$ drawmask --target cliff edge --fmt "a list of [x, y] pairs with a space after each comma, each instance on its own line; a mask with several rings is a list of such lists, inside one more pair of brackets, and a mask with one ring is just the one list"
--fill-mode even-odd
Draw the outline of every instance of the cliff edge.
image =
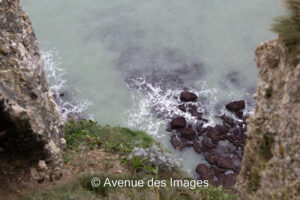
[[0, 186], [15, 188], [15, 187], [25, 185], [26, 180], [30, 181], [34, 180], [40, 182], [46, 179], [58, 179], [61, 175], [60, 169], [62, 165], [62, 159], [61, 150], [64, 145], [63, 133], [64, 123], [57, 106], [53, 99], [43, 67], [43, 62], [40, 55], [37, 40], [28, 17], [22, 10], [18, 0], [0, 0]]
[[256, 61], [259, 71], [259, 75], [255, 111], [248, 121], [248, 125], [249, 129], [246, 137], [248, 137], [242, 164], [242, 168], [236, 185], [240, 195], [240, 199], [280, 199], [284, 200], [293, 199], [300, 199], [300, 101], [300, 65], [288, 61], [287, 56], [287, 51], [280, 41], [276, 39], [260, 44], [255, 53], [256, 57]]

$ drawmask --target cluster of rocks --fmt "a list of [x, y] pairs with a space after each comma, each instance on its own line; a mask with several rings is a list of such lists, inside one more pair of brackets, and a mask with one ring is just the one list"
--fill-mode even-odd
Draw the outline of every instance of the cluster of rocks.
[[209, 180], [210, 184], [217, 186], [221, 185], [225, 188], [235, 185], [234, 184], [241, 167], [241, 162], [244, 148], [246, 141], [246, 135], [245, 133], [247, 129], [246, 119], [248, 116], [244, 115], [245, 103], [243, 100], [231, 102], [225, 106], [227, 110], [233, 113], [237, 117], [234, 117], [224, 114], [218, 117], [224, 122], [222, 124], [218, 124], [213, 127], [204, 125], [209, 121], [203, 117], [203, 113], [199, 112], [198, 106], [192, 103], [197, 101], [197, 95], [188, 91], [183, 91], [180, 95], [180, 100], [182, 103], [178, 107], [182, 112], [191, 114], [196, 119], [192, 122], [188, 122], [184, 116], [174, 116], [169, 125], [167, 131], [172, 132], [171, 139], [170, 141], [173, 147], [179, 150], [183, 150], [185, 148], [193, 148], [196, 153], [203, 155], [207, 163], [205, 164], [199, 164], [196, 169], [200, 179], [204, 180]]

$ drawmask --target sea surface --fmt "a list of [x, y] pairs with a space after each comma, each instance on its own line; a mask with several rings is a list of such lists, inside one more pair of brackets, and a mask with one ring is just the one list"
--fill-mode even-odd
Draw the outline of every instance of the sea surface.
[[[165, 131], [167, 123], [174, 114], [180, 114], [177, 108], [179, 104], [177, 97], [183, 89], [188, 89], [198, 94], [201, 109], [212, 124], [220, 122], [216, 116], [225, 112], [224, 105], [232, 100], [244, 99], [247, 103], [247, 112], [252, 113], [255, 104], [252, 94], [256, 91], [257, 77], [257, 70], [254, 60], [254, 50], [260, 42], [276, 37], [269, 29], [273, 18], [282, 14], [280, 0], [134, 0], [21, 0], [23, 8], [30, 17], [38, 39], [52, 91], [57, 97], [57, 101], [65, 119], [71, 113], [80, 113], [103, 124], [117, 125], [143, 130], [157, 138], [164, 146], [182, 161], [183, 168], [194, 175], [195, 166], [199, 163], [205, 163], [203, 157], [197, 154], [191, 149], [180, 152], [173, 149], [169, 142], [171, 134]], [[188, 120], [194, 120], [191, 116], [186, 115]]]

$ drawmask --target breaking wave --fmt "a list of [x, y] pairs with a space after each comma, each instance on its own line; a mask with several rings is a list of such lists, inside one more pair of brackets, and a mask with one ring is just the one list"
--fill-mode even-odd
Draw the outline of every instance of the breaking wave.
[[[165, 128], [174, 116], [182, 116], [186, 118], [186, 120], [192, 124], [196, 123], [197, 119], [188, 112], [184, 112], [177, 107], [182, 104], [179, 98], [180, 94], [185, 88], [175, 88], [165, 89], [161, 82], [152, 83], [144, 76], [136, 78], [130, 78], [126, 80], [127, 86], [131, 91], [131, 98], [134, 103], [134, 107], [125, 115], [128, 116], [126, 124], [132, 128], [137, 128], [143, 130], [152, 135], [159, 137], [161, 136], [161, 127]], [[237, 94], [233, 97], [229, 91], [227, 95], [223, 95], [227, 93], [216, 88], [207, 88], [207, 87], [204, 81], [198, 81], [193, 87], [187, 88], [198, 96], [198, 102], [188, 102], [188, 104], [197, 106], [199, 112], [203, 113], [204, 118], [209, 121], [203, 125], [206, 126], [213, 126], [220, 122], [219, 117], [221, 113], [225, 113], [239, 121], [234, 115], [225, 109], [225, 103], [227, 103], [231, 100], [238, 99], [249, 99], [251, 95], [244, 90]], [[245, 114], [251, 114], [253, 111], [253, 106], [248, 104]]]
[[78, 89], [70, 87], [67, 83], [65, 78], [66, 74], [66, 71], [60, 67], [62, 64], [56, 50], [41, 50], [41, 56], [44, 62], [45, 69], [48, 79], [50, 83], [50, 88], [64, 120], [67, 120], [68, 117], [75, 114], [76, 115], [81, 116], [85, 115], [85, 112], [92, 103], [85, 99], [75, 99], [77, 93], [81, 93]]

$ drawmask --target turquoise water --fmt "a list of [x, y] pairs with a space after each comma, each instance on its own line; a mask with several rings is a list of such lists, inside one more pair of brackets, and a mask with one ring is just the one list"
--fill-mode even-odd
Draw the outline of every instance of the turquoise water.
[[184, 88], [188, 88], [204, 98], [203, 106], [207, 111], [207, 117], [214, 123], [218, 122], [214, 116], [225, 111], [219, 108], [225, 103], [233, 99], [246, 99], [249, 113], [253, 108], [254, 102], [251, 96], [255, 91], [257, 79], [257, 71], [254, 61], [254, 50], [259, 43], [276, 36], [268, 30], [273, 17], [280, 15], [281, 9], [280, 0], [151, 0], [86, 0], [82, 1], [66, 0], [22, 0], [22, 6], [29, 15], [40, 44], [47, 71], [53, 90], [57, 92], [67, 92], [64, 98], [60, 99], [60, 106], [64, 111], [65, 116], [70, 112], [80, 112], [86, 110], [86, 114], [102, 124], [120, 125], [144, 130], [160, 139], [163, 145], [179, 157], [185, 158], [183, 163], [185, 169], [193, 171], [195, 167], [195, 163], [204, 162], [202, 157], [189, 150], [182, 152], [174, 151], [169, 143], [169, 134], [164, 131], [169, 118], [157, 118], [157, 112], [169, 116], [178, 103], [172, 97], [177, 95]]

